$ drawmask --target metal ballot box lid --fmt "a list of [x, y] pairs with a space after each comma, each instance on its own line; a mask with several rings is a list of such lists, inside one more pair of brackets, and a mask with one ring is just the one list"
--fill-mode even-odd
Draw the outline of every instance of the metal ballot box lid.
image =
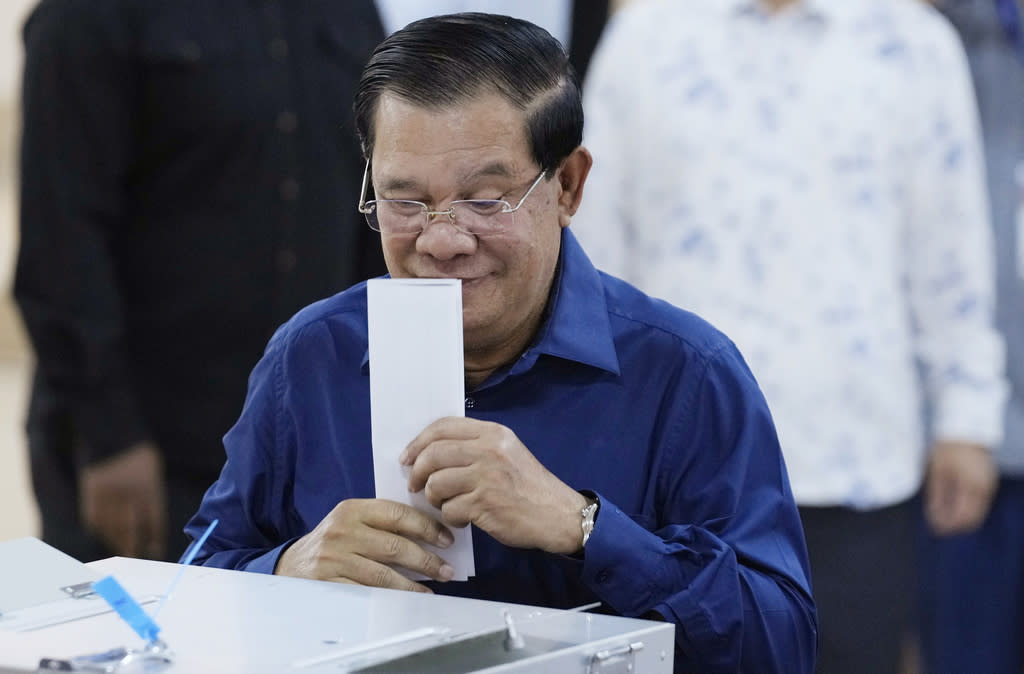
[[[172, 662], [157, 669], [124, 667], [118, 672], [223, 673], [415, 672], [419, 674], [473, 672], [549, 672], [553, 673], [672, 672], [675, 627], [670, 624], [589, 613], [347, 585], [201, 567], [184, 567], [184, 574], [159, 616], [160, 637], [173, 655]], [[123, 647], [141, 647], [141, 640], [115, 614], [109, 612], [24, 631], [0, 631], [0, 672], [36, 672], [42, 658], [67, 659]], [[133, 597], [155, 597], [166, 591], [181, 565], [113, 557], [87, 565], [101, 575], [113, 575]]]

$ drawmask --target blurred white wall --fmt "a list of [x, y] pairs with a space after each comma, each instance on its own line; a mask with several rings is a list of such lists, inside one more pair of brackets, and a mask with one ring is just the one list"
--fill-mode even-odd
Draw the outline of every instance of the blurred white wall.
[[22, 355], [26, 348], [8, 294], [11, 268], [16, 244], [14, 219], [16, 214], [15, 175], [18, 121], [17, 117], [18, 97], [22, 64], [22, 49], [20, 35], [21, 25], [34, 0], [3, 0], [0, 4], [0, 281], [4, 290], [3, 297], [0, 301], [0, 357], [8, 358]]
[[4, 32], [0, 38], [0, 90], [6, 95], [14, 90], [20, 74], [21, 53], [20, 26], [30, 7], [34, 4], [34, 0], [3, 0], [0, 4], [0, 28]]
[[29, 353], [9, 292], [12, 266], [16, 249], [16, 211], [15, 174], [18, 126], [17, 114], [22, 58], [20, 33], [21, 25], [34, 0], [0, 0], [0, 540], [38, 534], [38, 518], [28, 481], [26, 454], [23, 429], [28, 375], [30, 366]]

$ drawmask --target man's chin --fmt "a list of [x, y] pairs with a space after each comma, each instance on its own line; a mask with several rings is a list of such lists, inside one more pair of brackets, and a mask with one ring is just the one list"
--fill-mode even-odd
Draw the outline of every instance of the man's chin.
[[486, 308], [463, 304], [463, 336], [465, 348], [470, 348], [473, 344], [483, 340], [484, 337], [490, 334], [489, 328], [494, 324], [494, 317], [485, 313]]

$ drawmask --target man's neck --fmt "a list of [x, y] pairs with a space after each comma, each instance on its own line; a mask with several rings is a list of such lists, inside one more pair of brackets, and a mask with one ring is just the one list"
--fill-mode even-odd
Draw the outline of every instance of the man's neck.
[[495, 368], [491, 369], [475, 371], [466, 370], [465, 375], [465, 391], [468, 393], [474, 390], [488, 378]]
[[493, 372], [519, 358], [527, 347], [527, 343], [518, 344], [510, 344], [505, 348], [498, 351], [490, 351], [485, 354], [475, 354], [468, 352], [465, 355], [464, 371], [466, 391], [472, 391], [485, 381]]
[[495, 371], [518, 360], [533, 341], [546, 313], [543, 309], [540, 314], [531, 317], [516, 334], [509, 334], [504, 342], [482, 344], [476, 343], [474, 348], [466, 348], [464, 352], [464, 368], [466, 391], [472, 391], [481, 384]]

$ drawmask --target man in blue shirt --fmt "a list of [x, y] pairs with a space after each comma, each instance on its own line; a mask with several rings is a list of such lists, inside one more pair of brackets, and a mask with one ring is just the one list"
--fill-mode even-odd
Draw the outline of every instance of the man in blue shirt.
[[[467, 417], [436, 420], [409, 444], [400, 460], [411, 468], [409, 486], [442, 510], [443, 522], [402, 504], [375, 498], [370, 427], [366, 288], [361, 284], [303, 310], [277, 332], [253, 373], [242, 417], [226, 437], [227, 465], [186, 530], [195, 539], [215, 517], [221, 521], [199, 557], [207, 565], [345, 582], [567, 608], [597, 600], [617, 615], [669, 620], [676, 625], [676, 669], [709, 672], [811, 672], [816, 648], [816, 619], [801, 528], [768, 407], [745, 363], [730, 340], [696, 317], [595, 270], [569, 230], [592, 159], [581, 143], [583, 121], [578, 83], [557, 40], [532, 24], [500, 16], [467, 14], [424, 19], [396, 33], [379, 46], [365, 69], [354, 105], [374, 198], [365, 193], [359, 207], [378, 232], [392, 277], [462, 279]], [[454, 583], [449, 565], [420, 545], [449, 546], [449, 528], [473, 524], [476, 576]], [[433, 578], [423, 584], [408, 580], [395, 566]]]

